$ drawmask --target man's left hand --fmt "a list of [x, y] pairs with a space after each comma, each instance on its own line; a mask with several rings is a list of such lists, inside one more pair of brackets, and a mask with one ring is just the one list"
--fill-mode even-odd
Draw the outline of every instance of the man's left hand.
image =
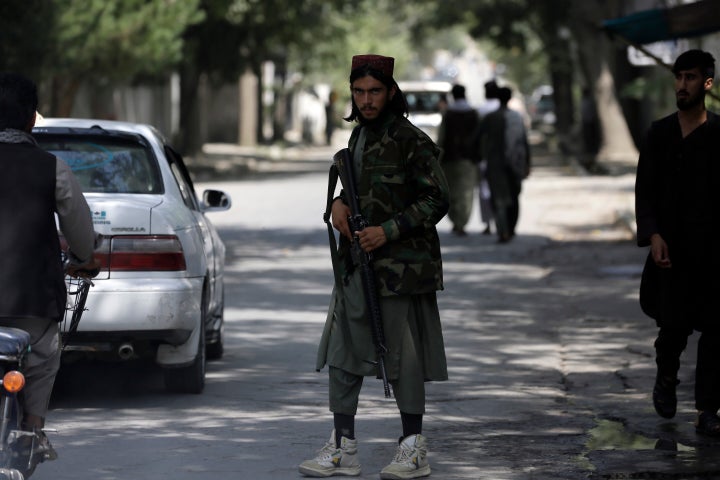
[[382, 246], [387, 242], [387, 239], [383, 228], [379, 226], [372, 226], [364, 228], [361, 232], [355, 232], [359, 240], [361, 248], [367, 253], [369, 253]]

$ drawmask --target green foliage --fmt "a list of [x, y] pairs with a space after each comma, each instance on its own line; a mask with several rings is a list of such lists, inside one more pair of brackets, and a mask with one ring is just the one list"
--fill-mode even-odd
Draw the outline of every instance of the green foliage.
[[720, 93], [716, 87], [712, 91], [713, 95], [706, 95], [706, 108], [716, 113], [720, 113]]
[[42, 68], [49, 54], [49, 47], [51, 43], [54, 12], [54, 4], [45, 0], [1, 0], [0, 5], [0, 70], [20, 72], [34, 79], [39, 78], [42, 72]]
[[55, 73], [88, 78], [111, 78], [115, 80], [128, 80], [139, 74], [150, 75], [165, 72], [181, 59], [183, 33], [187, 27], [202, 20], [202, 12], [198, 10], [198, 0], [53, 0], [58, 12], [54, 28], [55, 38], [53, 45], [54, 61], [49, 66]]
[[395, 77], [399, 79], [418, 77], [421, 73], [418, 68], [432, 63], [432, 56], [436, 49], [446, 48], [456, 50], [460, 48], [457, 32], [447, 28], [440, 32], [432, 32], [418, 39], [413, 36], [414, 26], [424, 18], [433, 18], [435, 3], [420, 0], [411, 4], [389, 0], [361, 0], [348, 3], [341, 8], [330, 11], [324, 18], [323, 31], [331, 37], [324, 41], [318, 39], [314, 46], [314, 55], [298, 50], [293, 50], [294, 61], [299, 62], [305, 67], [300, 70], [308, 73], [307, 79], [309, 83], [320, 81], [328, 82], [339, 92], [346, 93], [351, 59], [353, 55], [371, 53], [387, 55], [395, 57]]
[[524, 51], [516, 47], [512, 48], [499, 47], [492, 42], [487, 40], [480, 42], [489, 59], [495, 63], [501, 77], [509, 80], [522, 92], [528, 94], [541, 85], [550, 83], [547, 57], [544, 53], [543, 47], [536, 35], [528, 34]]
[[502, 75], [523, 91], [528, 92], [538, 85], [549, 83], [549, 73], [547, 52], [548, 38], [557, 33], [558, 27], [564, 19], [568, 0], [419, 0], [425, 7], [435, 9], [436, 15], [422, 17], [413, 25], [413, 37], [416, 42], [454, 26], [460, 26], [481, 44], [489, 59], [497, 64]]
[[263, 62], [274, 61], [281, 73], [300, 72], [306, 85], [322, 82], [331, 84], [338, 92], [345, 94], [351, 56], [362, 53], [377, 53], [396, 57], [395, 77], [400, 79], [420, 77], [422, 67], [432, 65], [434, 52], [440, 48], [458, 54], [464, 47], [465, 33], [470, 32], [487, 43], [486, 51], [494, 61], [507, 67], [506, 72], [521, 88], [547, 82], [542, 76], [547, 70], [543, 48], [548, 25], [556, 25], [568, 0], [415, 0], [411, 2], [397, 2], [393, 0], [0, 0], [0, 68], [17, 70], [60, 80], [64, 85], [55, 93], [60, 100], [74, 82], [96, 83], [123, 82], [163, 76], [180, 65], [184, 73], [205, 74], [222, 82], [233, 81], [250, 66], [257, 74]]
[[420, 0], [426, 9], [431, 9], [435, 11], [435, 15], [421, 17], [414, 27], [414, 34], [416, 39], [420, 38], [429, 31], [446, 28], [447, 26], [461, 24], [465, 26], [473, 37], [491, 40], [497, 46], [505, 48], [519, 48], [524, 51], [525, 47], [525, 36], [518, 26], [532, 22], [532, 18], [536, 5], [544, 3], [531, 0]]
[[395, 69], [395, 76], [402, 76], [409, 61], [410, 54], [409, 46], [410, 38], [407, 29], [407, 23], [393, 15], [392, 0], [361, 1], [354, 15], [340, 20], [346, 33], [344, 48], [341, 52], [344, 79], [346, 84], [350, 71], [350, 63], [353, 55], [371, 53], [390, 56], [396, 58]]
[[304, 73], [327, 70], [329, 66], [336, 66], [345, 42], [348, 26], [343, 19], [353, 17], [356, 11], [356, 2], [347, 0], [203, 0], [200, 5], [206, 16], [203, 22], [189, 28], [186, 34], [186, 62], [193, 62], [199, 71], [227, 80], [235, 78], [249, 67], [257, 71], [263, 61], [275, 61], [278, 68]]
[[357, 12], [354, 1], [347, 0], [236, 0], [228, 15], [228, 20], [244, 32], [248, 45], [244, 52], [245, 56], [259, 56], [264, 60], [282, 59], [287, 61], [299, 71], [308, 71], [313, 67], [334, 56], [335, 46], [341, 44], [346, 32], [346, 25], [340, 20], [345, 16], [354, 16]]
[[245, 43], [243, 33], [237, 26], [232, 24], [228, 18], [228, 13], [235, 0], [201, 0], [199, 7], [204, 21], [188, 26], [183, 36], [184, 41], [182, 63], [190, 70], [200, 73], [208, 73], [213, 78], [217, 78], [223, 81], [231, 81], [244, 71], [245, 63], [240, 53]]
[[[412, 26], [422, 18], [433, 14], [433, 4], [420, 2], [413, 5], [387, 0], [206, 0], [201, 3], [207, 14], [206, 21], [190, 30], [186, 39], [193, 39], [192, 47], [204, 52], [198, 56], [200, 70], [220, 74], [225, 78], [232, 78], [249, 66], [257, 69], [262, 61], [276, 61], [276, 68], [301, 74], [302, 86], [308, 87], [317, 83], [327, 83], [344, 97], [346, 93], [350, 62], [353, 55], [365, 53], [376, 53], [396, 57], [395, 76], [401, 78], [413, 75], [418, 64], [432, 59], [423, 58], [424, 52], [432, 52], [438, 45], [426, 39], [417, 43], [412, 37]], [[222, 30], [224, 41], [208, 41]], [[207, 46], [213, 44], [212, 51], [206, 52]]]

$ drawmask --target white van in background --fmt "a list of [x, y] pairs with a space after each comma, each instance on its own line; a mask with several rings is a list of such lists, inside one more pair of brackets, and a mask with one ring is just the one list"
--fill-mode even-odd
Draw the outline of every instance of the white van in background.
[[442, 115], [447, 105], [452, 102], [452, 97], [450, 93], [452, 88], [452, 83], [443, 81], [399, 81], [398, 86], [405, 96], [407, 102], [409, 107], [409, 119], [412, 123], [430, 136], [435, 141], [437, 141], [438, 130], [442, 120]]

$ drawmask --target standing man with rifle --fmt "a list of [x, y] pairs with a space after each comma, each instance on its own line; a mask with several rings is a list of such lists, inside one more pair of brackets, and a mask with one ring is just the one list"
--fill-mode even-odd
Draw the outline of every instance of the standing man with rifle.
[[[431, 139], [407, 120], [408, 106], [393, 77], [394, 58], [376, 55], [353, 56], [350, 80], [352, 112], [345, 120], [358, 122], [349, 141], [348, 150], [339, 152], [335, 164], [344, 186], [339, 197], [329, 199], [325, 218], [340, 234], [340, 249], [334, 249], [335, 237], [330, 227], [331, 247], [336, 283], [318, 353], [317, 369], [329, 365], [329, 398], [335, 426], [330, 439], [314, 459], [302, 462], [299, 472], [310, 477], [359, 476], [361, 472], [353, 427], [364, 376], [384, 377], [392, 387], [401, 418], [402, 432], [395, 457], [380, 473], [382, 479], [406, 479], [428, 476], [427, 444], [422, 432], [422, 421], [425, 410], [425, 381], [447, 381], [447, 368], [436, 294], [443, 286], [440, 246], [435, 226], [449, 210], [448, 187], [439, 162], [440, 150]], [[334, 194], [332, 171], [329, 198]], [[356, 202], [358, 211], [350, 210]]]

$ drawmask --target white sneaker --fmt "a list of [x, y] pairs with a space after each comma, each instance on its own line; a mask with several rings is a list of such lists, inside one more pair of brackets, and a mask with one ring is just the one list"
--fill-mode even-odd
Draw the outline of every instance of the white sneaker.
[[304, 475], [311, 477], [354, 476], [359, 476], [361, 472], [357, 451], [357, 442], [354, 438], [352, 440], [345, 437], [341, 437], [341, 444], [340, 448], [336, 448], [335, 433], [334, 429], [331, 434], [330, 439], [318, 453], [314, 459], [305, 461], [299, 465], [299, 472]]
[[424, 436], [419, 434], [415, 435], [409, 435], [400, 442], [395, 456], [391, 463], [380, 471], [380, 479], [410, 479], [422, 477], [430, 475], [431, 471], [427, 458], [427, 442]]
[[15, 469], [0, 468], [0, 478], [10, 480], [24, 480], [24, 477], [21, 472]]

